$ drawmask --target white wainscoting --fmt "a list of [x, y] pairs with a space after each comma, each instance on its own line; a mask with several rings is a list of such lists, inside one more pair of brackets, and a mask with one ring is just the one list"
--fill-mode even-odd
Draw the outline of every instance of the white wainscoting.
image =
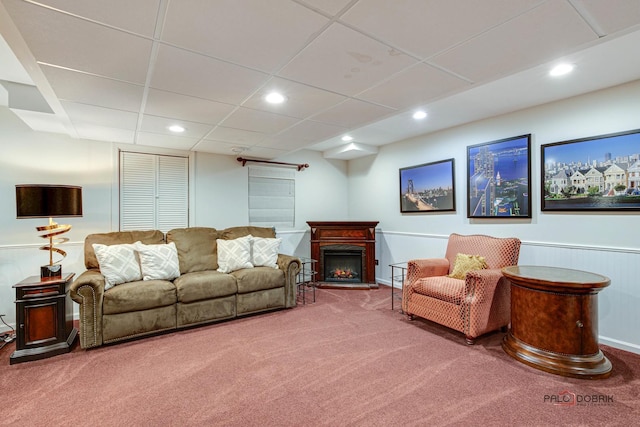
[[[640, 354], [640, 287], [638, 283], [640, 276], [640, 249], [632, 248], [602, 247], [541, 242], [523, 241], [519, 261], [519, 265], [542, 265], [569, 268], [593, 272], [606, 276], [611, 279], [611, 284], [598, 294], [598, 312], [599, 342], [603, 344]], [[448, 236], [384, 231], [377, 234], [379, 250], [377, 254], [380, 264], [380, 274], [377, 279], [379, 283], [390, 285], [391, 270], [387, 265], [415, 258], [442, 257], [445, 252]]]

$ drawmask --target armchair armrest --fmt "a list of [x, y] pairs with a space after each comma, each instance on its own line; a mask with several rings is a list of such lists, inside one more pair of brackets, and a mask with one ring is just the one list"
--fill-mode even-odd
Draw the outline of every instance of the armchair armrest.
[[104, 277], [99, 270], [93, 269], [84, 272], [70, 285], [70, 296], [72, 300], [79, 304], [80, 330], [80, 344], [83, 349], [99, 346], [102, 344], [102, 310], [105, 281]]
[[[501, 269], [485, 269], [483, 270], [474, 270], [467, 273], [465, 280], [465, 289], [462, 303], [465, 307], [463, 309], [465, 326], [465, 334], [469, 337], [476, 337], [488, 331], [507, 325], [510, 317], [510, 288], [508, 282], [502, 274]], [[476, 319], [472, 323], [469, 319]]]
[[301, 267], [301, 261], [296, 257], [283, 254], [278, 254], [277, 264], [279, 269], [283, 271], [285, 275], [285, 307], [289, 308], [296, 306], [296, 279]]
[[410, 284], [419, 279], [425, 277], [444, 276], [449, 274], [449, 261], [445, 258], [430, 258], [426, 259], [418, 259], [410, 260], [407, 265], [408, 268], [407, 273], [407, 284]]
[[418, 280], [425, 277], [444, 276], [448, 274], [450, 265], [448, 259], [444, 258], [428, 258], [426, 259], [416, 259], [408, 261], [407, 266], [407, 274], [405, 284], [403, 289], [402, 306], [404, 312], [408, 312], [407, 304], [409, 303], [410, 297], [413, 292], [413, 288], [412, 285]]

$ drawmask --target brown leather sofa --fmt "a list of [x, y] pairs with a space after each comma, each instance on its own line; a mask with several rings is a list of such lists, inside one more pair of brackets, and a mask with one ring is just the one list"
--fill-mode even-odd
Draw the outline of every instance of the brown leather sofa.
[[[217, 239], [230, 240], [249, 235], [261, 238], [275, 238], [275, 230], [268, 228], [247, 226], [217, 230], [213, 228], [197, 227], [171, 230], [165, 235], [159, 230], [114, 232], [88, 235], [84, 247], [86, 270], [70, 286], [70, 297], [79, 304], [80, 346], [85, 349], [160, 332], [214, 322], [265, 311], [292, 307], [296, 305], [296, 277], [300, 269], [300, 260], [292, 256], [277, 254], [277, 269], [265, 266], [241, 269], [227, 273], [218, 272]], [[119, 284], [105, 290], [105, 277], [102, 273], [93, 247], [95, 243], [106, 245], [131, 244], [137, 242], [150, 246], [174, 242], [178, 253], [180, 276], [172, 280], [142, 280]]]

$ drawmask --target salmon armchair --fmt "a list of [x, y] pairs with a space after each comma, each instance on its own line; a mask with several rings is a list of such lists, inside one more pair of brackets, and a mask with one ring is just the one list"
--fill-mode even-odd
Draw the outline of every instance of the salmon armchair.
[[[412, 320], [417, 316], [435, 322], [463, 333], [468, 344], [473, 344], [476, 338], [486, 333], [506, 327], [510, 321], [510, 285], [500, 272], [504, 266], [517, 265], [521, 243], [518, 238], [499, 238], [483, 235], [462, 235], [453, 233], [449, 237], [445, 258], [416, 259], [409, 261], [406, 281], [403, 292], [402, 304], [403, 310]], [[454, 269], [458, 254], [484, 257], [485, 268], [467, 271], [463, 279], [448, 277]]]

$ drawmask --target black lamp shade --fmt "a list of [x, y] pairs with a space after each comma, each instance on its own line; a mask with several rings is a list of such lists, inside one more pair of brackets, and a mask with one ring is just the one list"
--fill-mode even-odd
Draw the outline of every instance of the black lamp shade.
[[16, 185], [16, 200], [17, 218], [38, 218], [61, 217], [82, 217], [82, 187], [77, 186], [55, 185]]

